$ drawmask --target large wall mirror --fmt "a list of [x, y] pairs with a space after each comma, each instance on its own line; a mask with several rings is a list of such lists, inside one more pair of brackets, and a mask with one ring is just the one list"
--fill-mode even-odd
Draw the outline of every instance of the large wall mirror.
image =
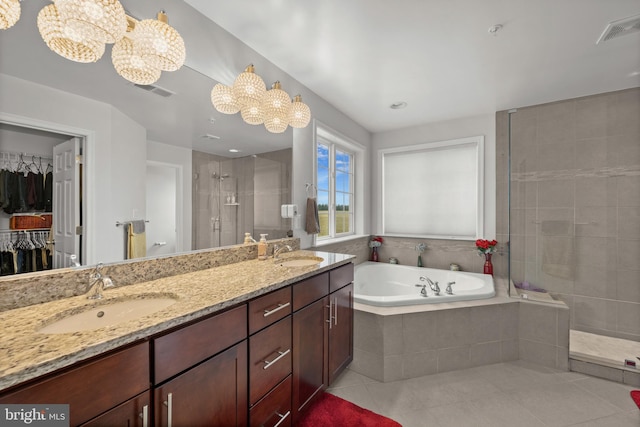
[[[54, 212], [53, 224], [68, 224], [67, 233], [75, 233], [76, 259], [83, 264], [120, 261], [126, 258], [126, 234], [121, 224], [136, 220], [145, 220], [146, 256], [154, 256], [241, 243], [245, 233], [268, 233], [270, 238], [284, 237], [292, 226], [280, 214], [279, 205], [291, 202], [292, 130], [277, 134], [269, 133], [264, 127], [245, 125], [239, 114], [231, 116], [218, 113], [211, 104], [210, 93], [215, 81], [189, 62], [189, 49], [201, 48], [203, 42], [190, 44], [186, 36], [187, 62], [178, 72], [164, 72], [156, 85], [145, 87], [136, 86], [117, 75], [110, 61], [111, 44], [97, 63], [82, 64], [69, 61], [49, 50], [40, 37], [36, 24], [36, 15], [49, 1], [32, 0], [22, 3], [22, 18], [13, 28], [0, 32], [0, 150], [3, 170], [47, 174], [56, 164], [56, 152], [71, 141], [73, 155], [65, 157], [75, 164], [79, 179], [75, 204]], [[171, 21], [179, 31], [178, 22], [204, 22], [205, 18], [182, 1], [169, 0], [150, 5], [132, 0], [122, 0], [123, 7], [133, 16], [154, 17], [158, 8], [167, 7]], [[47, 209], [31, 206], [16, 211], [0, 210], [0, 253], [4, 241], [14, 241], [22, 234], [35, 241], [37, 235], [12, 231], [11, 218], [17, 215], [41, 214]], [[55, 264], [60, 267], [69, 266], [68, 250]], [[66, 215], [72, 212], [81, 219], [77, 222]]]

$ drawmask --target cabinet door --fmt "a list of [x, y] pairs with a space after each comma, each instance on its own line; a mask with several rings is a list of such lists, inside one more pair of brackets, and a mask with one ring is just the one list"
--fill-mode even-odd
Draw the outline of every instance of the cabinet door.
[[331, 324], [329, 331], [329, 372], [328, 385], [332, 384], [334, 380], [346, 367], [353, 359], [353, 284], [350, 284], [330, 294]]
[[191, 427], [204, 426], [245, 426], [247, 422], [247, 343], [244, 341], [198, 365], [155, 389], [155, 425], [162, 426], [187, 426]]
[[329, 302], [328, 295], [298, 311], [293, 314], [293, 395], [292, 399], [293, 409], [293, 424], [299, 419], [300, 411], [304, 410], [316, 395], [327, 386], [328, 330]]
[[82, 427], [151, 427], [150, 390], [137, 396], [96, 418], [82, 425]]

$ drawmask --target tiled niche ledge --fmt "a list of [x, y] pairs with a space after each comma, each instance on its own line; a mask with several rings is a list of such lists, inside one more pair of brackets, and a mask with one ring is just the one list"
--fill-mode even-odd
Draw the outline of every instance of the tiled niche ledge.
[[[116, 286], [125, 286], [170, 276], [202, 270], [254, 259], [257, 257], [257, 244], [249, 244], [202, 250], [162, 257], [131, 260], [105, 265], [104, 274], [110, 277]], [[4, 311], [79, 295], [86, 292], [89, 281], [89, 276], [95, 266], [85, 266], [76, 268], [67, 268], [35, 273], [28, 273], [12, 276], [6, 276], [0, 279], [0, 311]], [[299, 238], [269, 240], [269, 253], [271, 253], [275, 244], [288, 244], [295, 249], [299, 249]]]

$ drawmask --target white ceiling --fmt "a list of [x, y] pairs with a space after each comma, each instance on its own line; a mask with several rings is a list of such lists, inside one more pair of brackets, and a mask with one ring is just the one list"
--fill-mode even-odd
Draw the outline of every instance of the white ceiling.
[[[290, 94], [306, 92], [301, 83], [371, 132], [387, 131], [442, 120], [482, 114], [551, 101], [640, 86], [640, 33], [623, 36], [598, 45], [594, 44], [608, 22], [640, 13], [640, 0], [347, 0], [298, 1], [294, 0], [245, 0], [223, 1], [197, 0], [120, 0], [128, 12], [139, 19], [152, 17], [160, 9], [166, 9], [171, 23], [183, 35], [187, 48], [187, 65], [175, 73], [163, 73], [158, 85], [177, 93], [172, 98], [162, 98], [136, 88], [115, 74], [110, 59], [110, 45], [103, 58], [93, 65], [69, 62], [46, 48], [35, 26], [37, 12], [50, 0], [22, 1], [22, 18], [13, 28], [0, 31], [0, 72], [112, 104], [145, 127], [151, 140], [231, 157], [243, 156], [289, 147], [292, 143], [291, 129], [280, 135], [269, 134], [262, 126], [246, 126], [239, 117], [222, 115], [212, 108], [208, 95], [216, 79], [227, 84], [250, 62], [257, 63], [259, 73], [267, 83], [279, 79]], [[190, 7], [194, 7], [257, 52], [238, 48], [241, 44]], [[408, 103], [407, 109], [391, 110], [388, 105], [402, 100]], [[488, 33], [489, 26], [502, 23], [503, 29], [494, 36]], [[221, 136], [216, 141], [201, 137], [206, 134]], [[228, 148], [240, 148], [242, 153], [230, 154]]]
[[[489, 113], [506, 109], [640, 86], [640, 32], [624, 36], [596, 45], [597, 40], [608, 22], [640, 13], [640, 0], [326, 0], [316, 1], [284, 0], [236, 0], [232, 1], [184, 0], [371, 132], [387, 131], [430, 122]], [[399, 101], [408, 102], [407, 109], [391, 110], [388, 106]], [[496, 23], [504, 27], [493, 36], [487, 30]]]

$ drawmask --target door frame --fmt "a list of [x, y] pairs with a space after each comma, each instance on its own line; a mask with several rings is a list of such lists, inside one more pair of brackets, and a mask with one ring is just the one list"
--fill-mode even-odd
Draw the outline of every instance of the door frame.
[[95, 171], [95, 142], [96, 138], [95, 131], [32, 118], [8, 113], [0, 112], [0, 122], [16, 126], [46, 131], [82, 138], [81, 144], [82, 148], [83, 164], [81, 180], [82, 180], [82, 202], [83, 232], [81, 239], [83, 265], [93, 264], [95, 255], [95, 239], [88, 239], [86, 236], [91, 234], [95, 221], [95, 213], [97, 209], [96, 203], [98, 199], [95, 195], [95, 180], [93, 174], [86, 171]]
[[176, 175], [176, 210], [175, 214], [176, 222], [175, 226], [176, 228], [176, 253], [180, 253], [187, 249], [184, 248], [183, 233], [184, 202], [183, 191], [181, 191], [184, 185], [184, 170], [183, 165], [153, 160], [147, 160], [146, 165], [165, 167], [173, 169]]

